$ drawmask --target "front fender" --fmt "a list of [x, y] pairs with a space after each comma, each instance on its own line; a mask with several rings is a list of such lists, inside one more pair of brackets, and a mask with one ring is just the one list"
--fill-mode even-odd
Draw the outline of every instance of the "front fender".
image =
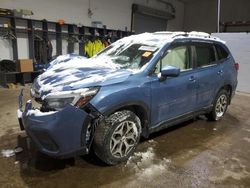
[[97, 95], [91, 100], [91, 104], [101, 113], [104, 115], [108, 115], [117, 110], [124, 107], [129, 106], [136, 105], [140, 106], [144, 109], [149, 113], [150, 105], [150, 87], [140, 87], [140, 86], [129, 88], [123, 88], [119, 86], [113, 86], [109, 87], [102, 87]]

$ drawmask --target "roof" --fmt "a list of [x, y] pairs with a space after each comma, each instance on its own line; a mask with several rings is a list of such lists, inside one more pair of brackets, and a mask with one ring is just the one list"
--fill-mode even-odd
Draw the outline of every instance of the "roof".
[[205, 40], [216, 41], [220, 42], [225, 43], [225, 41], [223, 41], [217, 37], [211, 36], [209, 33], [201, 32], [194, 31], [190, 32], [181, 32], [183, 31], [177, 32], [162, 31], [160, 32], [154, 32], [155, 35], [164, 35], [168, 37], [168, 38], [173, 40], [179, 38], [177, 39], [182, 38], [190, 38], [201, 39]]
[[140, 43], [142, 44], [155, 46], [160, 47], [165, 44], [168, 43], [170, 43], [177, 39], [185, 39], [189, 38], [194, 39], [199, 39], [211, 41], [215, 41], [223, 43], [225, 43], [225, 42], [216, 37], [210, 35], [210, 34], [203, 32], [198, 32], [194, 31], [190, 32], [186, 32], [180, 31], [176, 32], [164, 31], [160, 31], [162, 32], [146, 33], [138, 34], [125, 37], [115, 42], [116, 43], [131, 44], [131, 42], [136, 43]]

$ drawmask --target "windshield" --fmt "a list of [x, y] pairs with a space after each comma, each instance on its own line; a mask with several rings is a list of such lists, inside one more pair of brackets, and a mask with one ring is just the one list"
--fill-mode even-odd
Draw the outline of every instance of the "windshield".
[[154, 45], [150, 44], [144, 44], [139, 42], [127, 41], [118, 41], [105, 49], [94, 57], [93, 58], [107, 59], [107, 58], [113, 63], [119, 66], [119, 68], [137, 70], [141, 69], [145, 64], [149, 62], [158, 49], [158, 47]]

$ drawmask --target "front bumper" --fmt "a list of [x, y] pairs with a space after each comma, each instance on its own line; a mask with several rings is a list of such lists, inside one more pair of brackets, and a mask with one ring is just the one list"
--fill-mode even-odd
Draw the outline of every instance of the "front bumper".
[[51, 112], [42, 112], [37, 109], [32, 109], [32, 104], [30, 100], [26, 104], [24, 112], [18, 108], [18, 118], [20, 125], [21, 129], [24, 128], [26, 132], [31, 138], [41, 152], [53, 157], [63, 158], [77, 155], [86, 154], [88, 153], [88, 149], [85, 137], [88, 126], [93, 118], [87, 113], [83, 110], [75, 107], [71, 105], [66, 106], [63, 110], [59, 111]]

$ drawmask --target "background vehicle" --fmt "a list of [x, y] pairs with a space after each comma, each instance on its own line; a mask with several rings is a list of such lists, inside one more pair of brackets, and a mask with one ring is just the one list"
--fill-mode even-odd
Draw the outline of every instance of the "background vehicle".
[[76, 154], [87, 154], [90, 148], [93, 142], [93, 148], [98, 157], [108, 164], [112, 165], [127, 160], [133, 153], [142, 135], [146, 137], [151, 133], [176, 124], [204, 113], [210, 120], [220, 120], [225, 113], [237, 86], [237, 73], [238, 67], [224, 42], [205, 33], [163, 32], [147, 33], [128, 37], [116, 42], [92, 58], [86, 59], [75, 57], [65, 63], [56, 64], [37, 78], [32, 87], [31, 93], [37, 102], [41, 103], [41, 109], [33, 109], [30, 100], [26, 105], [24, 112], [19, 111], [19, 117], [26, 131], [42, 152], [55, 157], [64, 157]]

